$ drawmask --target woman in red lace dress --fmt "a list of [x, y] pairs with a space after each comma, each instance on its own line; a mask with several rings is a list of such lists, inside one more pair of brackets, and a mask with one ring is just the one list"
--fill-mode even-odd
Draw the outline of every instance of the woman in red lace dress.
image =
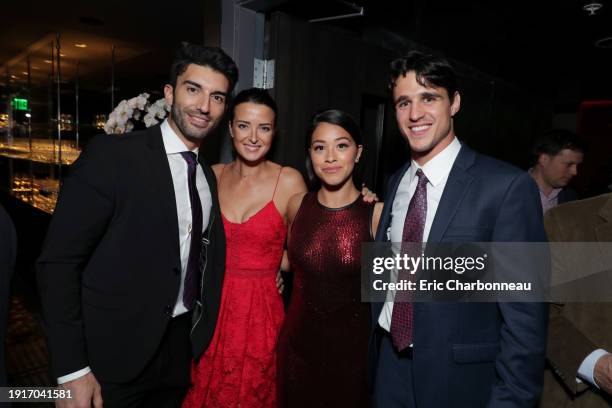
[[279, 340], [278, 406], [282, 408], [305, 408], [368, 407], [369, 401], [366, 380], [366, 360], [370, 327], [369, 304], [361, 302], [361, 290], [360, 252], [362, 242], [373, 241], [383, 205], [363, 202], [353, 181], [353, 170], [360, 157], [362, 150], [359, 128], [352, 118], [341, 111], [329, 110], [318, 114], [313, 119], [309, 153], [314, 172], [321, 182], [321, 188], [317, 191], [292, 197], [289, 203], [290, 234], [288, 244], [289, 260], [295, 275], [291, 300]]
[[266, 91], [254, 88], [238, 93], [230, 109], [230, 130], [237, 159], [230, 163], [213, 166], [218, 182], [218, 191], [226, 237], [226, 268], [218, 321], [211, 344], [192, 369], [192, 385], [183, 404], [183, 408], [227, 408], [231, 407], [250, 408], [276, 407], [276, 346], [280, 327], [284, 316], [283, 303], [276, 286], [276, 275], [282, 259], [286, 233], [287, 206], [290, 196], [307, 191], [300, 172], [266, 160], [265, 156], [272, 144], [276, 120], [276, 104]]

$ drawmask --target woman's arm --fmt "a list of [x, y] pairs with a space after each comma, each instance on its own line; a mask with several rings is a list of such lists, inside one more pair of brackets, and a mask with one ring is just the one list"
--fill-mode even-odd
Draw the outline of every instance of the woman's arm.
[[295, 169], [290, 167], [283, 167], [277, 190], [277, 194], [275, 198], [275, 203], [285, 222], [289, 227], [289, 201], [296, 195], [301, 195], [297, 206], [299, 209], [299, 203], [301, 203], [301, 197], [307, 192], [307, 188], [301, 173]]

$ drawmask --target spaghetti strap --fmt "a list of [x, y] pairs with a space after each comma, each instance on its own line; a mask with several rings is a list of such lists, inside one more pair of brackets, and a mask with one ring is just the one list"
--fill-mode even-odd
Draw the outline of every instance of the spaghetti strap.
[[277, 191], [277, 188], [281, 173], [282, 173], [283, 168], [281, 165], [281, 167], [278, 174], [275, 187], [274, 190], [272, 198], [272, 200], [274, 200], [276, 189]]

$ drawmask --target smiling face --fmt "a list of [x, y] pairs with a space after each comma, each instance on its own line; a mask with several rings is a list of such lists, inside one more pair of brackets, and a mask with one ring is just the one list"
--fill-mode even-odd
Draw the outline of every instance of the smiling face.
[[190, 63], [185, 71], [177, 77], [176, 88], [166, 84], [164, 91], [166, 101], [171, 107], [170, 124], [180, 138], [188, 144], [200, 144], [202, 139], [215, 129], [221, 120], [225, 111], [227, 94], [229, 87], [229, 82], [223, 74], [208, 67]]
[[418, 164], [423, 165], [450, 144], [454, 138], [452, 117], [458, 112], [460, 105], [460, 93], [455, 93], [452, 103], [445, 88], [420, 85], [414, 71], [410, 71], [404, 76], [400, 76], [396, 81], [393, 90], [393, 98], [396, 114], [396, 119], [400, 130], [410, 146], [412, 157]]
[[323, 122], [317, 125], [311, 137], [311, 144], [309, 149], [309, 153], [313, 169], [318, 178], [327, 186], [339, 187], [343, 185], [352, 178], [353, 169], [361, 154], [362, 150], [362, 145], [357, 145], [349, 133], [340, 126]]
[[246, 162], [255, 163], [264, 160], [265, 156], [270, 149], [272, 144], [274, 133], [275, 113], [271, 108], [265, 105], [251, 102], [246, 102], [238, 104], [234, 109], [234, 119], [229, 123], [234, 147], [239, 157]]

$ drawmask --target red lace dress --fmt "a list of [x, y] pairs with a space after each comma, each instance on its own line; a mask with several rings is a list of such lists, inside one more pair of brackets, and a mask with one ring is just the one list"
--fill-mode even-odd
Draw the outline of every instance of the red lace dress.
[[286, 233], [286, 226], [272, 199], [263, 208], [244, 223], [233, 223], [223, 217], [226, 240], [226, 268], [217, 327], [210, 345], [202, 357], [192, 368], [192, 384], [182, 408], [235, 408], [264, 408], [276, 406], [276, 362], [275, 351], [279, 330], [284, 317], [283, 303], [276, 286], [276, 275], [280, 265]]

